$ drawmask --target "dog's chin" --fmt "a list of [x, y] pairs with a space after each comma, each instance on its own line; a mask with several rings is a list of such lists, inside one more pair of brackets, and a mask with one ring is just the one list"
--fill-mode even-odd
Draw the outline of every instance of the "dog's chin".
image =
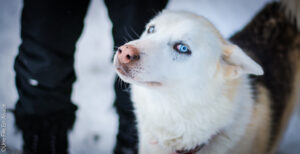
[[138, 80], [131, 74], [127, 72], [123, 69], [121, 67], [117, 67], [116, 70], [116, 71], [118, 75], [123, 81], [127, 83], [134, 84], [142, 86], [161, 86], [162, 84], [161, 82], [153, 81], [146, 81]]

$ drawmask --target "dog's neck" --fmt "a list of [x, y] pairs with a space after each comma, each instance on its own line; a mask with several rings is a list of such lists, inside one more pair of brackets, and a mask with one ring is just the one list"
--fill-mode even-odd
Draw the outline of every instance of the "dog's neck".
[[[210, 142], [214, 142], [217, 144], [222, 144], [220, 140], [230, 140], [236, 142], [239, 138], [236, 134], [241, 135], [245, 128], [249, 120], [252, 104], [250, 88], [246, 87], [248, 80], [246, 77], [239, 79], [225, 82], [220, 80], [214, 80], [216, 81], [203, 86], [195, 84], [186, 84], [189, 86], [184, 86], [168, 88], [152, 88], [133, 85], [132, 87], [133, 93], [133, 100], [135, 105], [139, 128], [143, 127], [150, 130], [158, 141], [163, 143], [168, 139], [178, 139], [182, 140], [182, 146], [187, 149], [193, 149], [198, 145], [204, 143], [209, 143], [202, 151], [212, 150], [218, 153], [224, 153], [211, 147]], [[211, 136], [221, 131], [224, 136], [218, 137], [212, 141], [210, 140]], [[181, 149], [180, 146], [175, 143], [172, 148]], [[224, 149], [228, 145], [223, 145]], [[233, 144], [231, 141], [227, 144]], [[161, 121], [161, 123], [157, 123], [157, 121]]]

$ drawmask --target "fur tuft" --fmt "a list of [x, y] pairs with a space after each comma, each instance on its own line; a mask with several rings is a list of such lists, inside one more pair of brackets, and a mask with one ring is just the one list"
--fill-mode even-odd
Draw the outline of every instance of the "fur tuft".
[[300, 1], [298, 0], [281, 0], [282, 3], [285, 10], [285, 12], [287, 16], [291, 21], [297, 25], [299, 31], [300, 29]]

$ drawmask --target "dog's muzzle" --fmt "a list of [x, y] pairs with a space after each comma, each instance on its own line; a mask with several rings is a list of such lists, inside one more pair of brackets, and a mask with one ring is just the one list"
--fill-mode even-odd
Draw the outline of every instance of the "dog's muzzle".
[[132, 45], [126, 45], [126, 44], [118, 48], [116, 55], [116, 68], [118, 72], [125, 76], [131, 76], [130, 72], [131, 68], [135, 66], [136, 64], [140, 59], [140, 53], [138, 49]]
[[140, 59], [140, 55], [138, 49], [132, 45], [124, 45], [120, 47], [119, 47], [117, 51], [117, 56], [118, 62], [122, 65], [130, 65], [136, 62]]

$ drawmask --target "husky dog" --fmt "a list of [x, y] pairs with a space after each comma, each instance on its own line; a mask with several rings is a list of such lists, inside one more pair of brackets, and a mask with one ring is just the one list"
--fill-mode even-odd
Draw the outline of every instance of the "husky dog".
[[[139, 135], [139, 153], [144, 154], [244, 154], [259, 154], [274, 153], [284, 130], [293, 107], [297, 101], [297, 95], [300, 86], [300, 37], [297, 25], [297, 10], [289, 9], [296, 6], [291, 3], [299, 4], [296, 0], [282, 2], [286, 5], [275, 2], [267, 5], [243, 30], [232, 37], [230, 41], [226, 40], [208, 20], [201, 16], [189, 12], [179, 11], [163, 11], [148, 23], [145, 31], [139, 39], [127, 43], [119, 48], [114, 57], [114, 64], [116, 71], [122, 80], [132, 84], [132, 99], [134, 103]], [[286, 15], [283, 10], [283, 6], [288, 10]]]

